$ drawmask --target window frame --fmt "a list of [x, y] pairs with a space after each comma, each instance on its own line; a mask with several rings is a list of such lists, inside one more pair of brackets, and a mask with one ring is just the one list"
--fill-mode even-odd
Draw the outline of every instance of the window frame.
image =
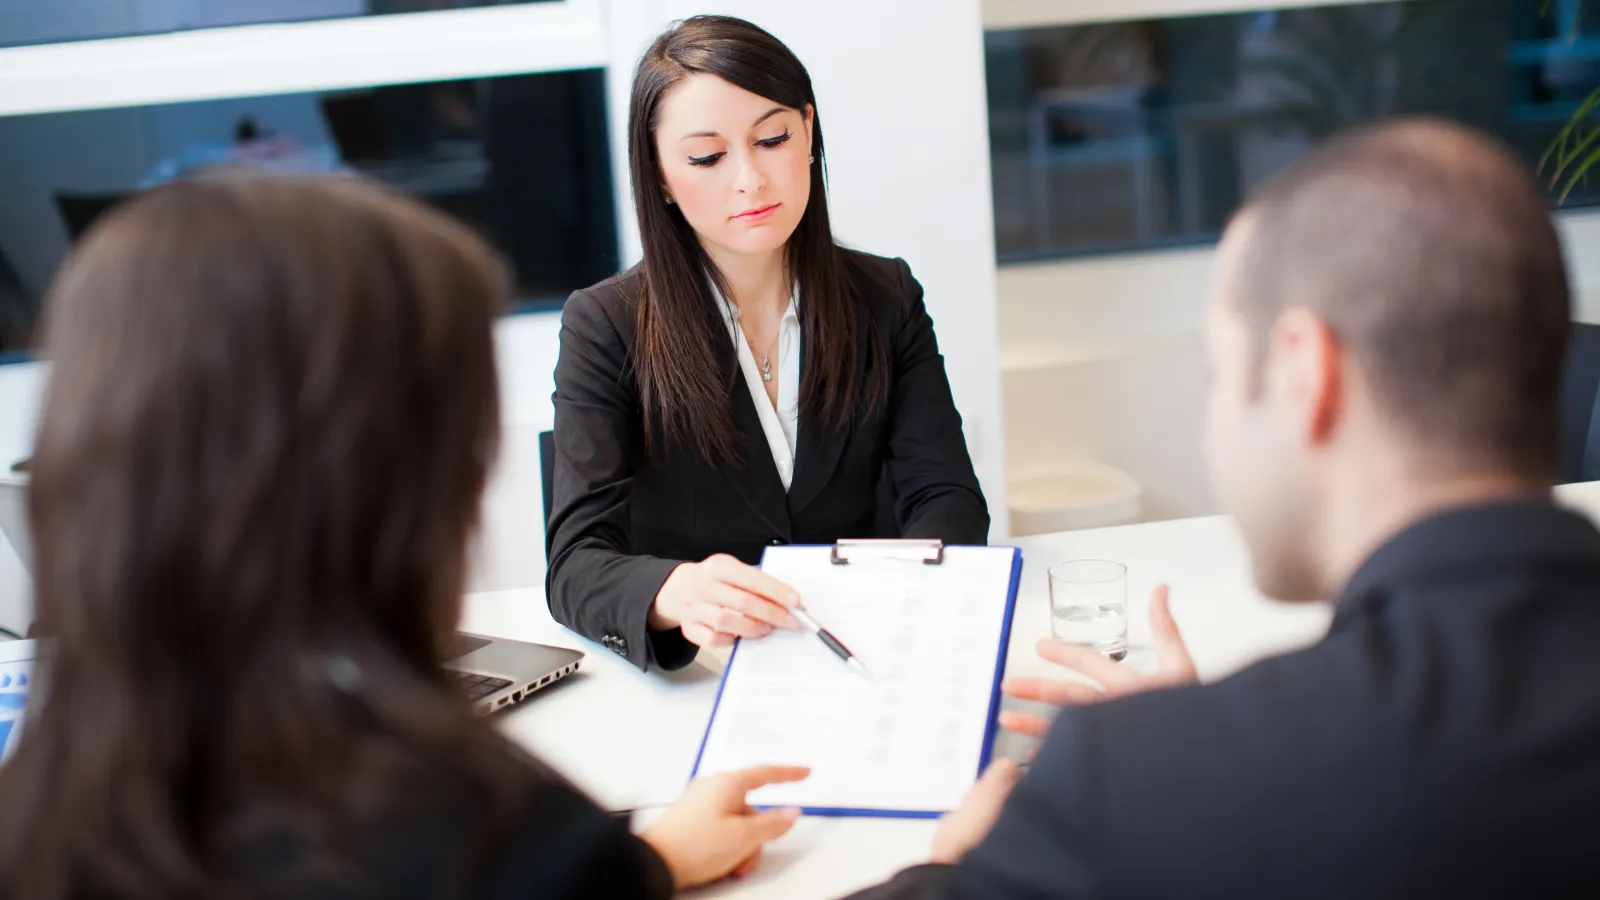
[[197, 101], [609, 67], [611, 56], [599, 0], [551, 0], [530, 4], [197, 29], [169, 33], [0, 48], [0, 117]]
[[1246, 12], [1259, 10], [1369, 3], [1376, 0], [1242, 0], [1076, 0], [1068, 4], [1057, 0], [983, 0], [981, 7], [983, 30], [992, 31], [1074, 25], [1099, 22], [1136, 21], [1146, 19]]

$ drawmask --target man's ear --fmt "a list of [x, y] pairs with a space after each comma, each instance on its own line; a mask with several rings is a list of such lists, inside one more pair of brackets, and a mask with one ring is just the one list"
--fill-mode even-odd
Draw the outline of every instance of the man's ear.
[[1267, 388], [1291, 417], [1297, 434], [1308, 445], [1317, 447], [1331, 439], [1346, 400], [1342, 345], [1324, 318], [1304, 307], [1290, 307], [1278, 317], [1269, 334]]

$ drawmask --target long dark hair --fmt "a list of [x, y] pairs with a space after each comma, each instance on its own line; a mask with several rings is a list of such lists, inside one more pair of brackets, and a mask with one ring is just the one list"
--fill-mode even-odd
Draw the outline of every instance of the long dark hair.
[[95, 896], [189, 898], [244, 893], [236, 863], [261, 841], [288, 841], [322, 868], [360, 876], [358, 839], [418, 795], [417, 784], [443, 772], [453, 800], [469, 797], [496, 822], [508, 819], [532, 764], [472, 712], [441, 665], [459, 611], [467, 548], [498, 437], [498, 395], [491, 322], [507, 295], [506, 273], [483, 244], [460, 227], [411, 202], [352, 179], [228, 175], [161, 187], [121, 205], [94, 229], [63, 270], [47, 303], [46, 346], [52, 368], [33, 460], [31, 518], [36, 544], [37, 623], [51, 649], [15, 755], [0, 770], [0, 886], [12, 900]]
[[667, 445], [688, 447], [705, 461], [737, 464], [742, 451], [727, 402], [737, 365], [719, 361], [718, 342], [726, 340], [724, 324], [706, 292], [706, 275], [722, 280], [686, 219], [663, 198], [661, 169], [654, 137], [663, 99], [674, 86], [694, 73], [710, 74], [790, 109], [812, 112], [811, 190], [806, 210], [786, 246], [786, 271], [801, 287], [799, 313], [804, 341], [799, 410], [804, 426], [842, 430], [856, 417], [876, 414], [887, 404], [889, 377], [883, 343], [848, 274], [845, 254], [833, 239], [826, 198], [823, 131], [809, 74], [796, 56], [777, 38], [749, 22], [727, 16], [697, 16], [678, 23], [656, 39], [637, 66], [630, 103], [629, 152], [634, 197], [644, 249], [634, 368], [642, 402], [647, 445], [657, 445], [656, 421]]

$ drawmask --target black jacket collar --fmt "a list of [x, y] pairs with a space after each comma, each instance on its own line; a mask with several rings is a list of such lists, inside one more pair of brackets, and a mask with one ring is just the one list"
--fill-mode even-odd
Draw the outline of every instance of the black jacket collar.
[[1353, 574], [1338, 601], [1332, 628], [1336, 632], [1368, 612], [1386, 596], [1390, 587], [1400, 582], [1453, 575], [1469, 576], [1474, 571], [1580, 566], [1600, 567], [1600, 534], [1588, 518], [1556, 505], [1550, 498], [1500, 501], [1459, 507], [1435, 514], [1407, 527], [1376, 550]]

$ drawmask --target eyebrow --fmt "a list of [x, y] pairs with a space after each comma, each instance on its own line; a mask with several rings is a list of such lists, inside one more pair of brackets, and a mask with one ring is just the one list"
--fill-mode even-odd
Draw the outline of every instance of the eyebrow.
[[[756, 127], [770, 118], [781, 113], [788, 111], [786, 107], [780, 106], [776, 106], [757, 118], [751, 127]], [[721, 135], [714, 131], [703, 131], [686, 134], [680, 140], [685, 140], [708, 137], [720, 137]]]

